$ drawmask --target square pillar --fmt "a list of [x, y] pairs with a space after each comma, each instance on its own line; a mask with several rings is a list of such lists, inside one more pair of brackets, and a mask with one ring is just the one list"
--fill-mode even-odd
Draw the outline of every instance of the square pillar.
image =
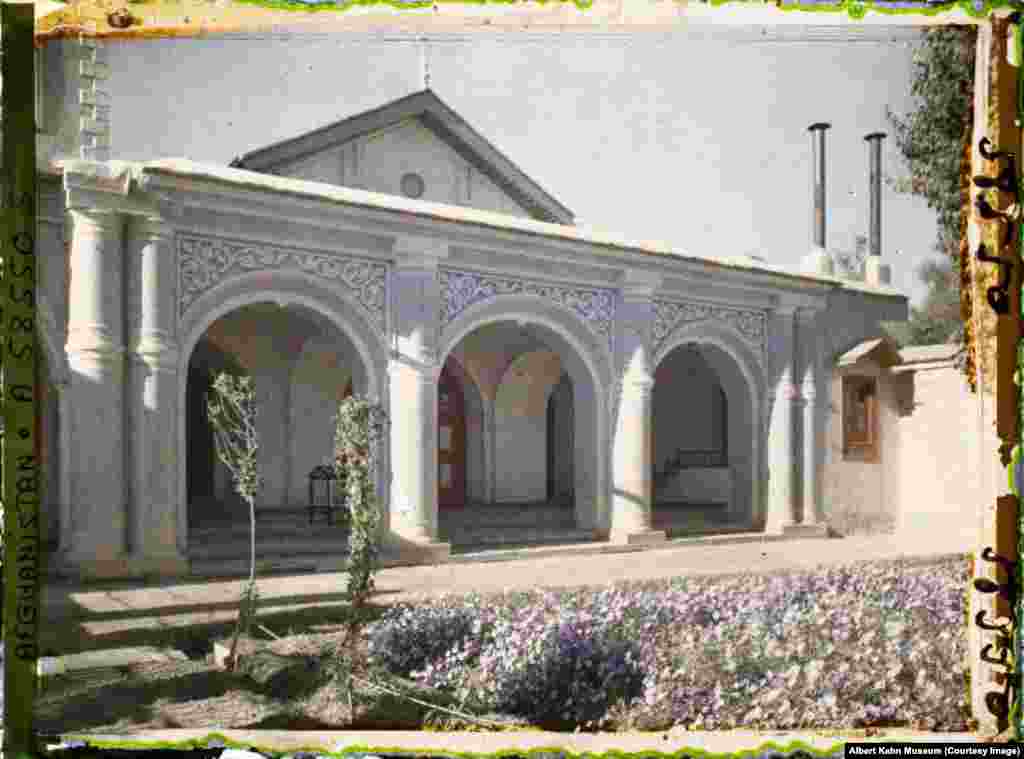
[[654, 543], [666, 541], [665, 531], [652, 529], [652, 464], [653, 448], [651, 410], [654, 379], [650, 353], [654, 318], [653, 295], [660, 282], [657, 278], [637, 272], [627, 272], [616, 316], [616, 357], [620, 380], [612, 455], [613, 483], [610, 540], [617, 543]]
[[448, 254], [446, 246], [428, 238], [401, 238], [395, 243], [396, 263], [392, 275], [394, 333], [389, 371], [390, 458], [392, 478], [390, 493], [389, 548], [411, 562], [445, 561], [450, 554], [450, 544], [439, 541], [438, 522], [437, 385], [440, 373], [436, 355], [440, 301], [437, 271], [439, 260]]

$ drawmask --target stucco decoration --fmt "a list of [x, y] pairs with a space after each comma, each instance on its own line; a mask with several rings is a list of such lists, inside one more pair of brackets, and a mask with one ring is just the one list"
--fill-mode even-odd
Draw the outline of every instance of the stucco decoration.
[[386, 264], [352, 257], [318, 253], [267, 245], [236, 242], [214, 238], [178, 235], [179, 294], [179, 315], [183, 315], [195, 300], [216, 285], [234, 275], [259, 270], [294, 269], [328, 280], [341, 286], [349, 297], [368, 315], [370, 323], [383, 335], [386, 328]]
[[442, 298], [441, 307], [441, 318], [442, 330], [471, 305], [499, 296], [508, 294], [531, 295], [555, 302], [574, 313], [611, 346], [615, 313], [615, 291], [611, 289], [563, 285], [467, 271], [442, 268], [439, 272]]
[[728, 323], [749, 343], [762, 354], [765, 349], [766, 327], [766, 317], [764, 311], [753, 309], [745, 309], [690, 302], [655, 299], [654, 303], [655, 317], [652, 336], [652, 354], [656, 355], [663, 344], [679, 326], [690, 323], [711, 320]]

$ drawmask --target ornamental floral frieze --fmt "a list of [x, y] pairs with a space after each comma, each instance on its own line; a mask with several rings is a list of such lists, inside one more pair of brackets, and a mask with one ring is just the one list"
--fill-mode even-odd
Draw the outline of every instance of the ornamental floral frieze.
[[692, 302], [654, 299], [655, 319], [652, 336], [653, 352], [657, 353], [668, 338], [682, 325], [710, 320], [729, 324], [750, 344], [762, 354], [765, 348], [766, 326], [766, 317], [763, 311], [755, 309], [746, 309]]
[[365, 312], [373, 326], [383, 334], [386, 326], [386, 264], [348, 256], [318, 253], [270, 245], [237, 242], [216, 238], [178, 235], [179, 315], [183, 314], [202, 295], [218, 284], [236, 275], [257, 271], [294, 270], [306, 273], [340, 287]]
[[442, 268], [439, 272], [441, 296], [440, 314], [442, 330], [470, 306], [503, 295], [532, 295], [557, 303], [577, 315], [593, 330], [611, 345], [615, 312], [615, 289], [556, 284], [513, 277]]

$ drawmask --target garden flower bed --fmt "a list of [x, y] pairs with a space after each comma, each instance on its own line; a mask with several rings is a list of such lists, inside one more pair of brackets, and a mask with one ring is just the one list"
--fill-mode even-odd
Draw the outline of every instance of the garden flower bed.
[[[700, 729], [843, 730], [883, 726], [946, 731], [969, 730], [966, 659], [968, 559], [962, 555], [915, 564], [877, 561], [805, 572], [694, 577], [601, 587], [445, 597], [397, 606], [374, 605], [356, 639], [349, 638], [347, 615], [321, 608], [298, 617], [261, 610], [257, 619], [269, 635], [249, 642], [254, 650], [273, 654], [231, 673], [217, 668], [201, 646], [184, 661], [152, 662], [48, 678], [37, 702], [37, 726], [45, 732], [92, 731], [110, 734], [169, 726], [297, 730], [537, 727], [562, 730]], [[231, 626], [191, 631], [207, 643], [230, 636]], [[358, 679], [347, 682], [346, 668]]]
[[956, 731], [969, 729], [965, 609], [969, 572], [966, 556], [923, 564], [868, 562], [807, 572], [689, 578], [603, 588], [448, 597], [412, 606], [395, 606], [367, 629], [370, 661], [427, 686], [452, 693], [467, 711], [510, 713], [550, 729], [663, 729], [681, 725], [697, 729], [757, 728], [762, 729], [847, 728], [882, 725]]

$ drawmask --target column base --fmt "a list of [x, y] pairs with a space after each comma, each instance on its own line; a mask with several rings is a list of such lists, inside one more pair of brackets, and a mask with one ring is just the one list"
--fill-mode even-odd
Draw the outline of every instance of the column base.
[[447, 563], [451, 555], [451, 543], [430, 539], [414, 539], [393, 532], [388, 534], [382, 544], [381, 560], [382, 566], [407, 566], [440, 564]]
[[95, 580], [126, 579], [130, 577], [129, 562], [127, 556], [121, 556], [113, 558], [97, 559], [92, 557], [83, 557], [70, 554], [57, 554], [51, 564], [51, 571], [59, 578], [82, 582]]
[[616, 544], [637, 545], [649, 545], [663, 543], [667, 541], [665, 530], [645, 529], [612, 529], [609, 533], [609, 542]]
[[794, 524], [782, 525], [781, 533], [787, 537], [810, 538], [827, 538], [829, 535], [828, 526], [822, 523], [808, 524]]
[[62, 578], [81, 582], [117, 579], [143, 579], [155, 577], [186, 577], [191, 573], [190, 561], [181, 554], [173, 553], [151, 556], [128, 554], [112, 558], [97, 559], [93, 557], [86, 557], [65, 553], [58, 553], [49, 563], [47, 573]]
[[181, 577], [190, 575], [191, 569], [189, 560], [184, 556], [175, 552], [171, 553], [147, 556], [148, 555], [130, 555], [126, 557], [126, 561], [129, 574], [133, 577]]

